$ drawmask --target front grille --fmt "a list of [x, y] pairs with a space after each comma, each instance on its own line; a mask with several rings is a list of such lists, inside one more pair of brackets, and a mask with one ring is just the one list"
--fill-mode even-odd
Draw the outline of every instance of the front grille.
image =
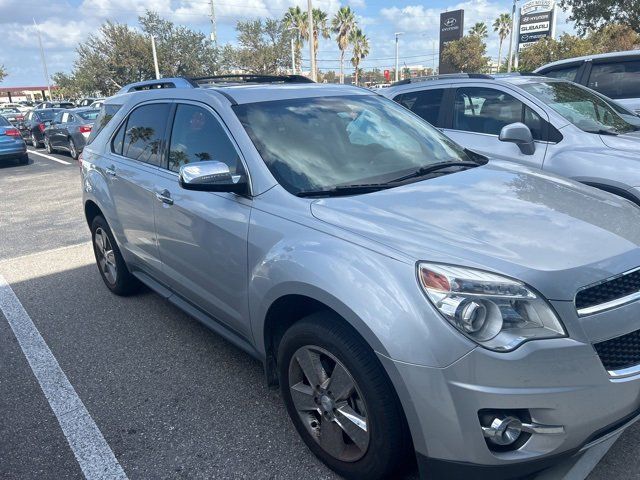
[[613, 371], [620, 370], [640, 364], [640, 329], [628, 334], [595, 344], [593, 344], [603, 364], [607, 371]]
[[577, 294], [575, 300], [575, 305], [578, 310], [602, 304], [640, 291], [640, 268], [599, 284], [580, 290]]

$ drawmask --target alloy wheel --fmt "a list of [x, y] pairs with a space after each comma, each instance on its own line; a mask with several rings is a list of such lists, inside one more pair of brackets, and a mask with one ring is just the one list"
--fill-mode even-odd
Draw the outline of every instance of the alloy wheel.
[[76, 159], [78, 155], [77, 152], [75, 144], [73, 140], [74, 139], [69, 139], [69, 144], [70, 154], [72, 158]]
[[96, 253], [96, 255], [99, 267], [107, 280], [112, 285], [116, 283], [117, 275], [117, 267], [113, 248], [106, 232], [100, 227], [98, 227], [95, 232], [94, 237], [94, 242]]
[[33, 147], [36, 148], [38, 147], [38, 142], [35, 136], [36, 135], [32, 133], [31, 136], [31, 142]]
[[44, 144], [45, 148], [48, 153], [53, 153], [53, 149], [48, 138], [48, 137], [45, 136], [44, 140]]
[[333, 354], [318, 346], [308, 345], [299, 348], [291, 358], [289, 366], [289, 385], [292, 401], [302, 422], [313, 438], [324, 451], [336, 459], [346, 462], [355, 462], [366, 454], [370, 440], [370, 433], [364, 397], [353, 377], [347, 369]]

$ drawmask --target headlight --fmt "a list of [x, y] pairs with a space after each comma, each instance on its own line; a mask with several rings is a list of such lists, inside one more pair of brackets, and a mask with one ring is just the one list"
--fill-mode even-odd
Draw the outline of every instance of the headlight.
[[418, 268], [418, 275], [421, 286], [431, 301], [448, 322], [469, 338], [484, 347], [496, 351], [504, 352], [513, 350], [528, 340], [535, 339], [563, 337], [566, 333], [559, 319], [546, 301], [521, 282], [495, 274], [474, 269], [430, 263], [419, 263]]

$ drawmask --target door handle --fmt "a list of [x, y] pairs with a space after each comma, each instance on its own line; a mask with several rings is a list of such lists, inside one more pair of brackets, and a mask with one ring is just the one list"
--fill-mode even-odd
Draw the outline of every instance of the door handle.
[[116, 176], [116, 171], [114, 166], [113, 165], [109, 166], [111, 167], [105, 168], [105, 173], [111, 176]]
[[165, 189], [161, 192], [156, 192], [155, 195], [157, 199], [158, 200], [165, 204], [169, 205], [173, 205], [174, 202], [169, 191]]

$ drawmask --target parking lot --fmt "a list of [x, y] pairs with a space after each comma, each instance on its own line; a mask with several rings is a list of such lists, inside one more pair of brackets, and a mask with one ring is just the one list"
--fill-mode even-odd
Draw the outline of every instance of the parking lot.
[[[0, 288], [4, 277], [38, 331], [128, 478], [337, 478], [307, 450], [290, 423], [277, 391], [267, 389], [260, 364], [148, 290], [130, 298], [115, 297], [105, 288], [95, 266], [87, 228], [82, 212], [78, 164], [67, 155], [49, 155], [39, 149], [27, 166], [3, 165], [0, 169]], [[0, 315], [0, 478], [82, 478], [80, 466], [6, 318]], [[640, 479], [640, 426], [636, 425], [625, 433], [589, 477], [593, 480]]]

